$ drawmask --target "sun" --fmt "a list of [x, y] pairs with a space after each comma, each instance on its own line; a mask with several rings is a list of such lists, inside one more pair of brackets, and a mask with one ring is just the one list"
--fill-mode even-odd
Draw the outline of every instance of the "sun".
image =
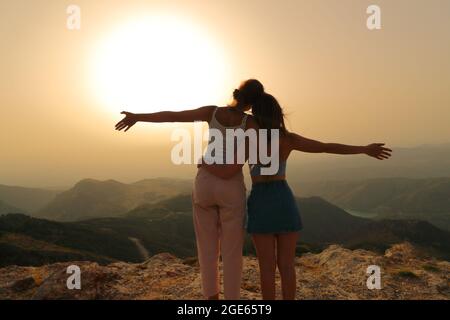
[[211, 38], [206, 32], [189, 21], [184, 20], [179, 17], [164, 15], [153, 15], [139, 18], [121, 25], [102, 41], [95, 50], [92, 66], [92, 87], [101, 104], [111, 111], [118, 112], [125, 110], [136, 112], [153, 112], [163, 110], [178, 110], [216, 103], [225, 99], [224, 92], [230, 91], [223, 87], [228, 83], [227, 76], [228, 66], [222, 49]]

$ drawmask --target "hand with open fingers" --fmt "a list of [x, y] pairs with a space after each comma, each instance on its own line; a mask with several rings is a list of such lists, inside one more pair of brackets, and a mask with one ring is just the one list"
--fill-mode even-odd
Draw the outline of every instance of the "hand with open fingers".
[[391, 156], [392, 150], [388, 148], [384, 147], [385, 143], [372, 143], [374, 144], [367, 145], [365, 148], [365, 153], [369, 156], [373, 157], [380, 160], [388, 159]]
[[136, 114], [129, 112], [123, 111], [120, 113], [125, 115], [125, 117], [115, 125], [115, 129], [119, 131], [120, 131], [125, 128], [124, 132], [128, 131], [138, 120]]

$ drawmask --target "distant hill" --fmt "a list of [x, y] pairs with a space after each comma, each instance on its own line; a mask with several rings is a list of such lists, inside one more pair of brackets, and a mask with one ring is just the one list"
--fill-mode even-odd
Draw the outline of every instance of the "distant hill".
[[192, 181], [188, 180], [182, 180], [158, 178], [143, 180], [130, 184], [122, 183], [114, 180], [100, 181], [92, 179], [86, 179], [79, 182], [71, 189], [57, 195], [54, 200], [48, 204], [38, 212], [33, 215], [40, 217], [58, 221], [75, 221], [94, 218], [119, 216], [138, 206], [148, 203], [153, 203], [174, 196], [178, 194], [187, 192], [191, 189]]
[[145, 204], [134, 209], [130, 211], [124, 215], [125, 217], [142, 218], [151, 218], [153, 219], [157, 217], [172, 213], [187, 213], [192, 214], [192, 202], [190, 194], [181, 194], [155, 203], [149, 204]]
[[370, 220], [353, 216], [336, 206], [318, 197], [312, 197], [308, 198], [298, 198], [297, 202], [301, 215], [304, 227], [301, 233], [301, 240], [310, 243], [341, 243], [347, 239], [348, 239], [355, 229], [362, 227], [371, 222]]
[[[40, 209], [54, 198], [59, 191], [35, 188], [30, 188], [14, 186], [0, 185], [0, 202], [3, 202], [13, 207], [19, 209], [13, 212], [32, 213]], [[8, 211], [3, 213], [9, 213]]]
[[0, 215], [5, 214], [12, 213], [16, 213], [23, 212], [23, 210], [10, 205], [2, 201], [0, 201]]
[[317, 182], [304, 182], [301, 190], [301, 194], [307, 196], [317, 195], [343, 208], [357, 211], [375, 213], [379, 218], [400, 219], [416, 219], [425, 220], [432, 223], [441, 228], [450, 230], [450, 178], [409, 179], [407, 178], [385, 178], [383, 179], [372, 179], [360, 181], [339, 181]]

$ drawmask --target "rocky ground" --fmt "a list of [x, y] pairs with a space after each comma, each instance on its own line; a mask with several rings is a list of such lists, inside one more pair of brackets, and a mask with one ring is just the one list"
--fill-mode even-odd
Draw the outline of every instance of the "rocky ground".
[[[0, 299], [202, 299], [198, 264], [195, 259], [182, 260], [164, 253], [153, 256], [142, 264], [116, 263], [104, 266], [89, 262], [58, 263], [39, 267], [24, 267], [12, 266], [0, 269]], [[335, 245], [329, 247], [319, 254], [308, 254], [296, 259], [297, 281], [297, 299], [450, 299], [450, 263], [423, 256], [408, 243], [396, 245], [386, 251], [384, 255], [379, 255], [369, 251], [359, 250], [352, 251]], [[256, 258], [245, 257], [242, 290], [242, 299], [260, 299], [258, 268]], [[381, 269], [381, 290], [369, 290], [366, 285], [367, 276], [366, 272], [369, 265], [378, 265]], [[67, 279], [70, 275], [66, 273], [68, 265], [78, 265], [81, 269], [81, 290], [68, 290], [66, 284]], [[280, 288], [279, 277], [276, 282]]]

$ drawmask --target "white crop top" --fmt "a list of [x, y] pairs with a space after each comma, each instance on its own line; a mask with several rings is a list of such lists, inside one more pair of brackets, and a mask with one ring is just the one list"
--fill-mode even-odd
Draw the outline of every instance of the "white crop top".
[[[244, 115], [241, 123], [237, 126], [225, 126], [220, 123], [216, 118], [216, 113], [219, 107], [216, 107], [209, 123], [209, 135], [208, 144], [204, 158], [206, 163], [214, 163], [221, 164], [226, 163], [227, 159], [227, 134], [227, 130], [232, 130], [241, 129], [245, 131], [246, 127], [247, 114]], [[235, 149], [236, 151], [236, 146], [240, 146], [241, 143], [245, 141], [245, 139], [238, 139], [238, 137], [234, 137], [235, 141], [234, 142]], [[219, 138], [219, 134], [222, 139], [222, 143], [214, 141]], [[235, 158], [233, 154], [233, 159]], [[222, 155], [220, 158], [220, 154]]]

